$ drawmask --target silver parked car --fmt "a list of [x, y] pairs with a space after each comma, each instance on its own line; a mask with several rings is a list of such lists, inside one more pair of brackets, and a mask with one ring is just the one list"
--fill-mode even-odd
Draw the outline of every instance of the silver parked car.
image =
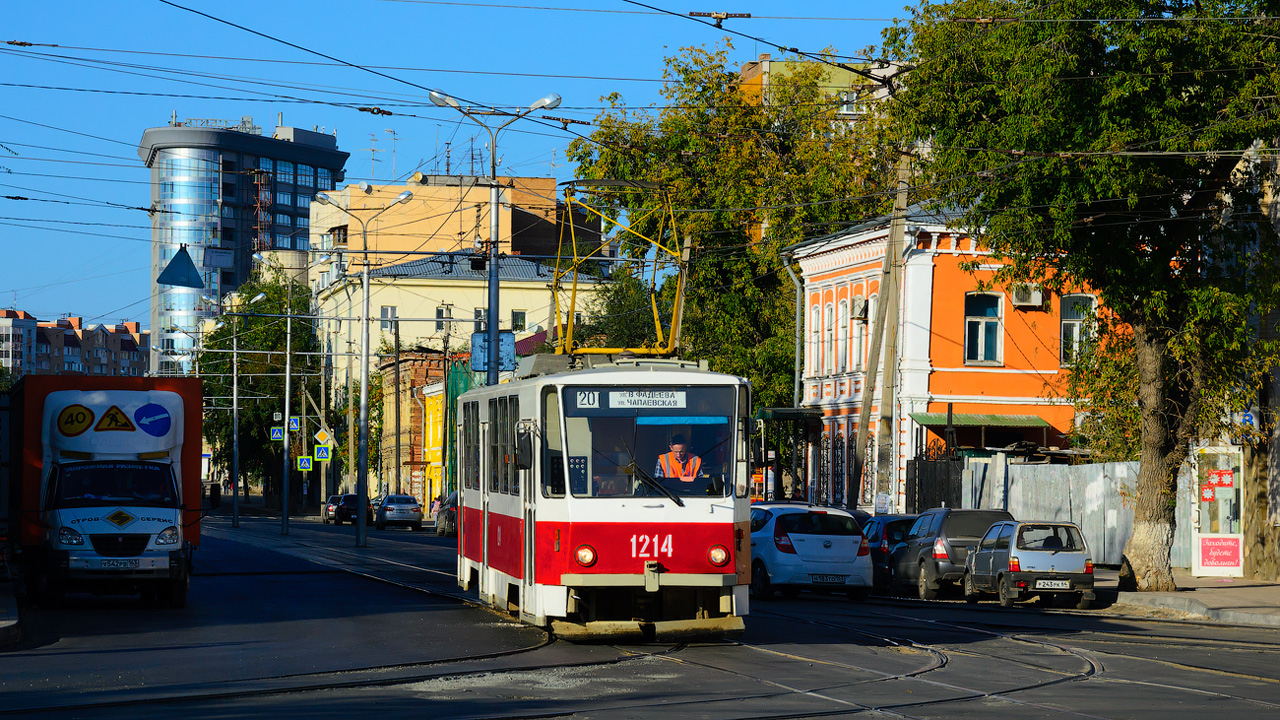
[[976, 603], [981, 593], [995, 593], [1003, 607], [1011, 607], [1017, 600], [1035, 596], [1050, 601], [1061, 595], [1074, 596], [1077, 608], [1086, 609], [1094, 599], [1093, 563], [1082, 533], [1075, 524], [1064, 522], [1029, 522], [1006, 521], [993, 524], [984, 535], [976, 548], [967, 557], [963, 581], [966, 601]]
[[416, 498], [406, 495], [386, 495], [376, 511], [376, 526], [379, 530], [384, 529], [389, 525], [407, 525], [416, 531], [422, 530], [423, 512], [422, 507]]

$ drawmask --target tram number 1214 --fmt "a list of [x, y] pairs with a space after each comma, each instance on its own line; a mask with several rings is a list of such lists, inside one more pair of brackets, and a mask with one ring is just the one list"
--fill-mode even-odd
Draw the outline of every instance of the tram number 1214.
[[673, 557], [672, 542], [672, 536], [668, 534], [660, 540], [660, 535], [634, 535], [630, 537], [632, 558], [658, 558], [660, 553], [669, 558]]

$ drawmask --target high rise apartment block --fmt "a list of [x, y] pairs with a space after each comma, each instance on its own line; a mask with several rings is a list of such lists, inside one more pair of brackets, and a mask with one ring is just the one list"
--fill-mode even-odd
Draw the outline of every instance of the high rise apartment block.
[[339, 151], [333, 134], [279, 126], [269, 138], [247, 116], [238, 124], [208, 120], [178, 121], [175, 117], [168, 126], [145, 130], [137, 152], [151, 172], [152, 242], [152, 277], [156, 277], [184, 246], [203, 280], [203, 289], [153, 285], [150, 324], [156, 339], [150, 370], [160, 374], [189, 374], [202, 319], [218, 314], [216, 301], [249, 278], [254, 252], [309, 249], [310, 203], [316, 192], [332, 190], [342, 179], [347, 153]]
[[67, 317], [43, 323], [27, 312], [16, 310], [0, 310], [0, 366], [19, 377], [29, 374], [43, 375], [66, 374], [105, 376], [142, 376], [147, 373], [150, 353], [149, 333], [142, 330], [138, 322], [124, 322], [111, 326], [101, 324], [86, 326], [81, 317]]

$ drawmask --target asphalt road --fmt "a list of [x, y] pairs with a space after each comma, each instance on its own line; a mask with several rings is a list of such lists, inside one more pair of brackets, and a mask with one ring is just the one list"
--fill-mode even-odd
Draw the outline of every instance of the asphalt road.
[[861, 604], [828, 595], [754, 603], [747, 631], [739, 641], [640, 646], [572, 645], [465, 603], [453, 582], [454, 542], [404, 530], [369, 531], [369, 548], [354, 548], [354, 530], [294, 519], [289, 537], [280, 537], [278, 520], [246, 518], [238, 530], [215, 517], [199, 553], [189, 608], [179, 611], [142, 606], [136, 599], [76, 597], [56, 610], [24, 608], [27, 645], [0, 655], [0, 713], [74, 715], [78, 717], [263, 717], [300, 715], [326, 717], [430, 715], [434, 717], [737, 718], [881, 716], [915, 718], [1202, 718], [1206, 715], [1280, 717], [1280, 631], [1167, 621], [1102, 613], [881, 599]]

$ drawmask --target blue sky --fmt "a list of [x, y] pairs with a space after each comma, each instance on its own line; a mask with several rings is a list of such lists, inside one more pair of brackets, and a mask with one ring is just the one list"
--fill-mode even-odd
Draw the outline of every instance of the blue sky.
[[[336, 130], [340, 149], [350, 152], [347, 181], [392, 179], [393, 134], [395, 176], [444, 170], [444, 145], [451, 141], [452, 171], [470, 172], [468, 153], [473, 146], [482, 172], [487, 140], [453, 111], [434, 107], [421, 88], [351, 68], [155, 0], [7, 3], [0, 46], [0, 239], [6, 251], [0, 270], [0, 307], [23, 308], [45, 321], [69, 312], [97, 323], [149, 319], [149, 216], [136, 208], [148, 204], [148, 175], [135, 150], [144, 128], [165, 125], [171, 117], [234, 120], [249, 114], [268, 134], [282, 112], [285, 125]], [[173, 0], [177, 4], [418, 85], [489, 106], [523, 107], [552, 91], [561, 94], [564, 104], [550, 115], [589, 120], [598, 112], [601, 96], [617, 91], [635, 108], [659, 103], [663, 60], [683, 46], [714, 46], [726, 33], [709, 26], [616, 0], [371, 0], [237, 3]], [[749, 12], [753, 19], [726, 21], [731, 27], [781, 45], [814, 51], [830, 46], [851, 55], [877, 40], [889, 17], [906, 15], [897, 4], [817, 0], [787, 3], [745, 0], [677, 5], [651, 0], [647, 5], [681, 14], [693, 11]], [[499, 138], [500, 172], [570, 179], [574, 171], [563, 155], [572, 135], [521, 121]], [[738, 65], [776, 48], [744, 38], [734, 38], [733, 62]], [[387, 106], [396, 116], [376, 116], [328, 103]]]

